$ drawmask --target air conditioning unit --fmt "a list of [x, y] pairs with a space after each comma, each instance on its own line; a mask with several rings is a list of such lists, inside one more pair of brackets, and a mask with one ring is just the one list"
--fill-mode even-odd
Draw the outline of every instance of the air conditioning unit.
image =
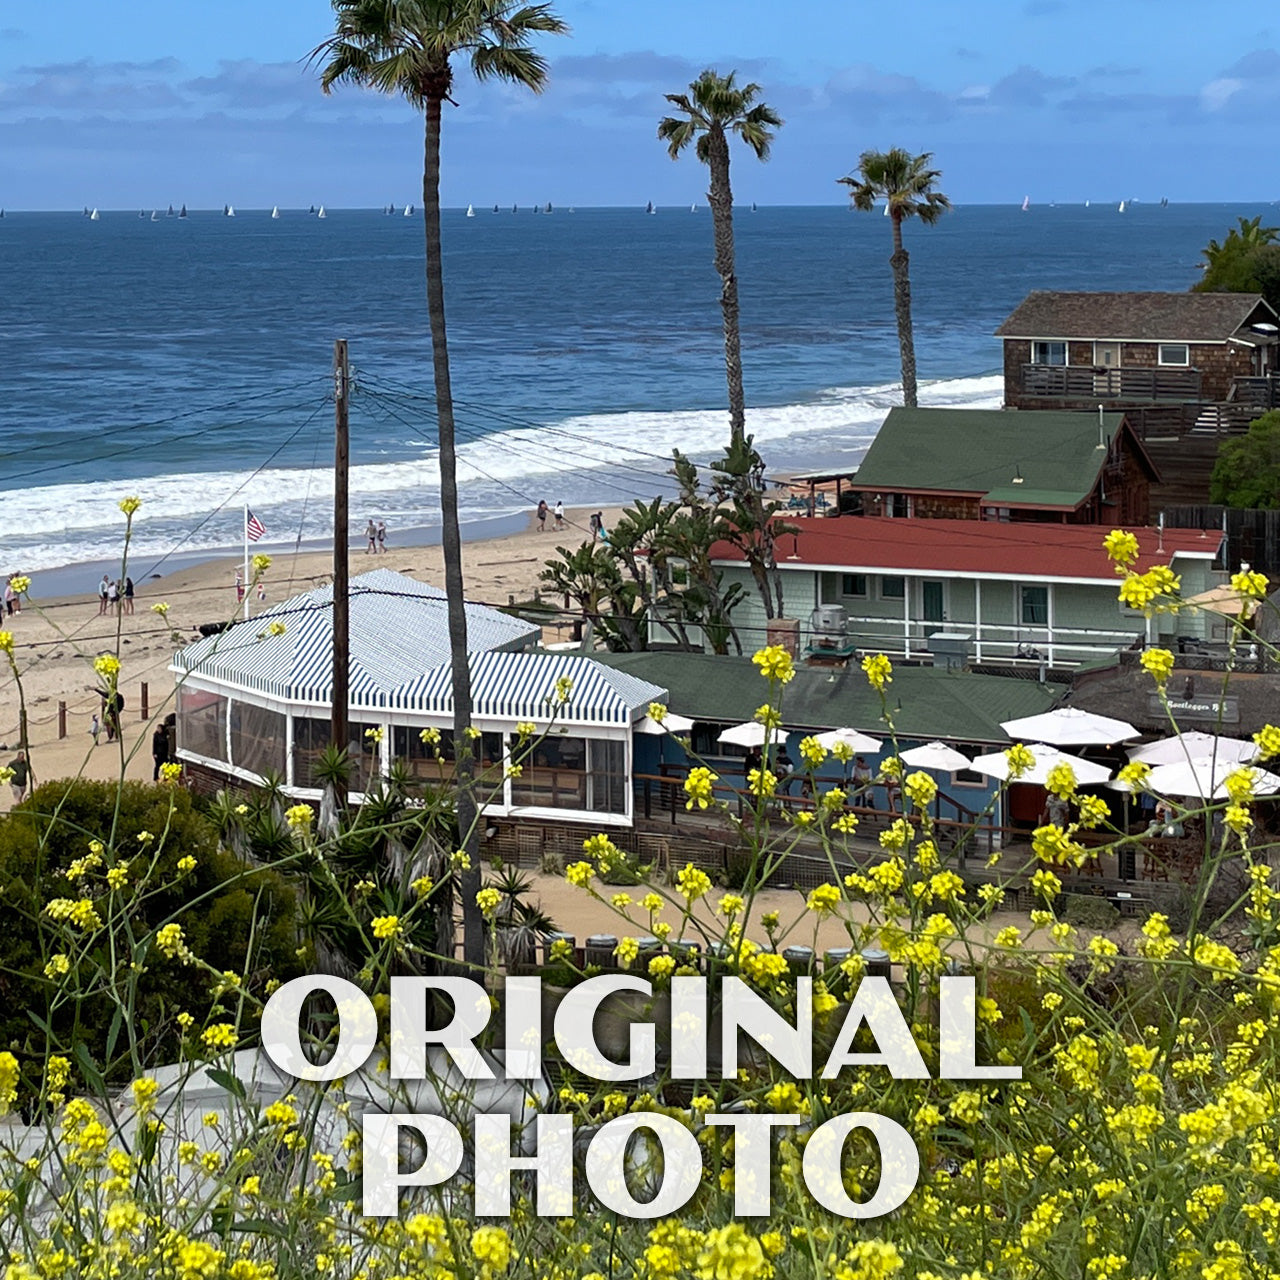
[[839, 605], [828, 604], [819, 606], [811, 613], [809, 625], [814, 648], [838, 649], [844, 647], [848, 633], [848, 615], [846, 609]]
[[972, 636], [965, 634], [940, 631], [932, 633], [927, 639], [927, 645], [932, 657], [934, 666], [941, 666], [948, 670], [963, 670], [969, 661]]

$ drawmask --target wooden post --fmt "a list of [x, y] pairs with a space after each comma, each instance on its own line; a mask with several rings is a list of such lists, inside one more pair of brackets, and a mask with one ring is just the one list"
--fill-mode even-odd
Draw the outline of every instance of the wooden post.
[[145, 721], [149, 719], [149, 689], [147, 681], [141, 682], [140, 699], [140, 716], [141, 720]]
[[348, 488], [349, 468], [349, 369], [347, 340], [339, 339], [334, 342], [335, 458], [333, 561], [334, 565], [333, 601], [332, 605], [333, 643], [331, 738], [336, 749], [345, 750], [348, 745], [349, 644]]
[[67, 734], [67, 705], [65, 701], [59, 701], [58, 708], [58, 736], [60, 740], [66, 738]]

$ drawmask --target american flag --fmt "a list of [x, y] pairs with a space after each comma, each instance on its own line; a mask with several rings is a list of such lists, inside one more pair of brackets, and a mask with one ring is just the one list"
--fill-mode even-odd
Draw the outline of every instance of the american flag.
[[266, 533], [265, 527], [251, 511], [246, 508], [246, 536], [249, 541], [255, 542], [261, 539]]

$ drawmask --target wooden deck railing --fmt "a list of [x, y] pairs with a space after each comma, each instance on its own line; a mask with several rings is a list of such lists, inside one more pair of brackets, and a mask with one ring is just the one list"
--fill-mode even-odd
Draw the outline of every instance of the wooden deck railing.
[[1105, 400], [1198, 401], [1201, 397], [1201, 372], [1193, 368], [1145, 367], [1099, 368], [1085, 366], [1028, 364], [1022, 367], [1022, 393], [1029, 397]]

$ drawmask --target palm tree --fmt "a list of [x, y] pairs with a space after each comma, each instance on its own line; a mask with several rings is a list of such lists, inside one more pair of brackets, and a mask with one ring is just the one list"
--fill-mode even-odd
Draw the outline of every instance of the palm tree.
[[909, 256], [903, 245], [902, 224], [907, 218], [917, 218], [926, 225], [932, 225], [951, 205], [947, 197], [933, 188], [942, 173], [930, 167], [931, 153], [914, 156], [900, 147], [884, 152], [866, 151], [860, 158], [857, 173], [837, 180], [851, 188], [852, 205], [862, 211], [872, 211], [880, 199], [886, 200], [892, 225], [894, 251], [890, 259], [894, 279], [896, 312], [901, 358], [904, 406], [917, 406], [917, 382], [911, 316]]
[[474, 902], [480, 879], [473, 767], [468, 745], [472, 709], [458, 512], [454, 418], [446, 333], [440, 223], [440, 148], [443, 102], [452, 100], [454, 56], [463, 57], [478, 80], [496, 79], [541, 92], [547, 79], [547, 61], [528, 43], [533, 35], [566, 33], [566, 25], [547, 4], [524, 5], [517, 0], [332, 0], [336, 30], [311, 56], [312, 62], [322, 61], [321, 86], [326, 93], [342, 82], [402, 96], [425, 115], [422, 207], [425, 228], [427, 305], [431, 332], [441, 480], [442, 535], [454, 695], [458, 825], [473, 868], [462, 877], [465, 960], [472, 965], [484, 965], [484, 922]]
[[736, 133], [762, 161], [768, 159], [774, 132], [783, 122], [773, 109], [755, 101], [761, 87], [754, 83], [739, 87], [735, 82], [735, 71], [723, 76], [708, 68], [691, 84], [687, 94], [667, 94], [666, 99], [682, 114], [663, 118], [658, 125], [658, 138], [666, 143], [673, 160], [696, 138], [696, 157], [710, 167], [709, 201], [712, 213], [716, 271], [720, 275], [726, 370], [731, 426], [731, 445], [740, 443], [745, 433], [745, 414], [739, 327], [739, 309], [733, 236], [732, 193], [729, 174], [730, 158], [728, 133]]

